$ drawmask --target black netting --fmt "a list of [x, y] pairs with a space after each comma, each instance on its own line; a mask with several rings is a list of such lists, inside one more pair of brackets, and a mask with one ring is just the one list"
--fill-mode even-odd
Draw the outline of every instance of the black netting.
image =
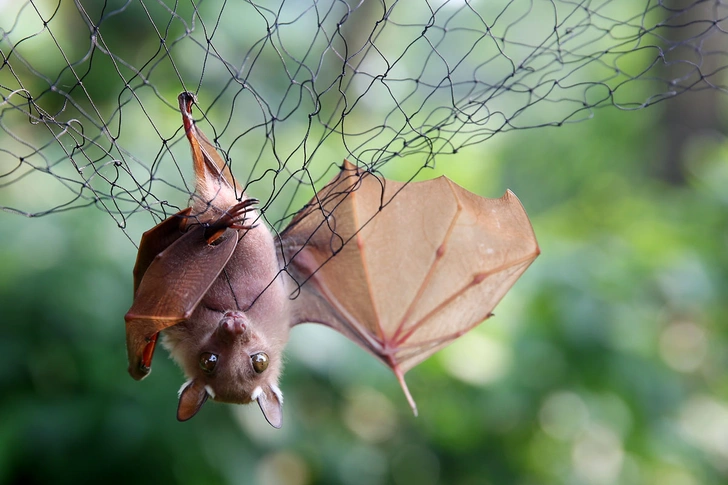
[[189, 154], [175, 97], [184, 89], [198, 94], [196, 113], [201, 126], [229, 158], [235, 177], [275, 215], [267, 219], [277, 227], [319, 187], [344, 157], [371, 170], [379, 170], [392, 160], [410, 176], [466, 146], [481, 143], [502, 132], [585, 121], [602, 108], [635, 110], [696, 90], [726, 90], [723, 71], [728, 64], [725, 29], [728, 9], [721, 1], [588, 0], [430, 1], [413, 0], [352, 2], [338, 0], [233, 2], [115, 1], [30, 1], [6, 2], [2, 7], [0, 86], [0, 208], [32, 217], [93, 205], [109, 214], [123, 230], [136, 213], [152, 213], [156, 221], [184, 206], [193, 187]]

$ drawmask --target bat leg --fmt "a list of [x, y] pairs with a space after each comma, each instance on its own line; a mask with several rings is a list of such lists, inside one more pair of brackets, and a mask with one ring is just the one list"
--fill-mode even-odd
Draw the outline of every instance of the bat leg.
[[259, 203], [259, 200], [254, 198], [246, 198], [246, 199], [230, 208], [219, 218], [214, 222], [208, 225], [205, 231], [205, 237], [208, 244], [211, 244], [221, 236], [228, 228], [246, 230], [254, 228], [256, 224], [244, 224], [247, 213], [253, 210], [253, 206]]

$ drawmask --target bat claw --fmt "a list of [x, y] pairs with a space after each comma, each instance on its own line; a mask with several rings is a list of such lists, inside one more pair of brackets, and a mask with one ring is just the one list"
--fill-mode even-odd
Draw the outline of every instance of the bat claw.
[[233, 229], [248, 230], [254, 229], [255, 228], [259, 226], [259, 224], [255, 223], [251, 224], [234, 224], [230, 226], [229, 227]]
[[250, 230], [257, 226], [257, 224], [245, 224], [248, 212], [254, 210], [254, 206], [259, 203], [259, 200], [254, 198], [247, 198], [241, 202], [232, 206], [221, 216], [215, 221], [207, 225], [204, 234], [208, 244], [212, 244], [223, 234], [225, 230], [229, 228], [241, 230]]
[[136, 380], [141, 380], [145, 378], [149, 374], [151, 369], [146, 367], [142, 363], [136, 367], [131, 365], [128, 367], [128, 371], [132, 378]]

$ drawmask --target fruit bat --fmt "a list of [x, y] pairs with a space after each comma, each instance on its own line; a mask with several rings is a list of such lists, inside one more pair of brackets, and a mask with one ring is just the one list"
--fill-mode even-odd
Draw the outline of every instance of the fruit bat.
[[339, 331], [392, 369], [416, 415], [416, 407], [403, 378], [407, 371], [490, 316], [494, 307], [540, 252], [527, 215], [515, 195], [509, 191], [499, 199], [480, 198], [445, 178], [405, 184], [382, 178], [345, 162], [340, 172], [303, 207], [281, 233], [274, 237], [255, 208], [258, 201], [241, 191], [225, 161], [195, 123], [191, 111], [195, 96], [186, 92], [178, 96], [185, 132], [191, 148], [196, 184], [189, 207], [161, 222], [142, 236], [134, 269], [134, 300], [125, 317], [129, 371], [136, 380], [148, 375], [159, 333], [163, 333], [163, 343], [188, 378], [179, 392], [178, 419], [183, 421], [195, 416], [207, 399], [235, 403], [257, 402], [270, 425], [281, 426], [283, 397], [277, 383], [282, 369], [282, 354], [291, 326], [306, 322], [319, 323]]

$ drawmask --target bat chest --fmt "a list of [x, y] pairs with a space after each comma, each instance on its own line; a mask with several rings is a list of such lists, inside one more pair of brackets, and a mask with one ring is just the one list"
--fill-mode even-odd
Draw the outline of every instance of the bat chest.
[[203, 300], [210, 307], [226, 311], [231, 310], [245, 311], [251, 318], [273, 315], [285, 321], [287, 306], [287, 300], [279, 270], [272, 236], [265, 227], [259, 226], [243, 235], [228, 263], [215, 281]]

